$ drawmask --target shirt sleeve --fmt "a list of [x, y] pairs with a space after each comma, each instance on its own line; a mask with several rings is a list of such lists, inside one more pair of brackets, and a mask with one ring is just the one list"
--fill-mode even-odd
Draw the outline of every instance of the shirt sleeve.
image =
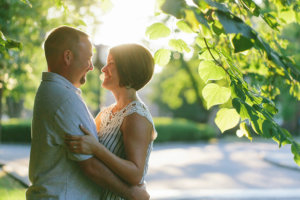
[[[75, 98], [70, 98], [63, 103], [59, 108], [56, 113], [54, 119], [57, 126], [57, 136], [64, 141], [64, 135], [67, 133], [73, 135], [84, 135], [84, 133], [80, 130], [79, 125], [81, 124], [90, 132], [97, 138], [97, 133], [95, 124], [94, 120], [87, 107], [80, 97], [76, 96]], [[72, 160], [77, 161], [82, 161], [88, 159], [92, 157], [92, 155], [88, 155], [72, 153], [63, 143], [63, 147], [66, 148], [67, 157]]]

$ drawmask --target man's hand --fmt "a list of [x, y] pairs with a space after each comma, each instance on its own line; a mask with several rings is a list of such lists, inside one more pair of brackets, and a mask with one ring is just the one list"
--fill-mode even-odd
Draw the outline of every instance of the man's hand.
[[146, 188], [143, 184], [142, 186], [132, 186], [131, 191], [131, 196], [130, 200], [148, 200], [150, 199], [150, 195], [149, 194], [146, 190]]

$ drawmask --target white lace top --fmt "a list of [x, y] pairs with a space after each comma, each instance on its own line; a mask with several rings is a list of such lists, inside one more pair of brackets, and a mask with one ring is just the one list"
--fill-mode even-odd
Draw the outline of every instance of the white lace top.
[[[125, 154], [123, 138], [120, 128], [125, 117], [131, 114], [136, 113], [146, 118], [152, 123], [153, 127], [153, 132], [155, 129], [151, 114], [145, 104], [139, 101], [133, 101], [125, 107], [116, 113], [112, 113], [112, 110], [115, 105], [115, 103], [105, 108], [101, 112], [101, 117], [100, 115], [101, 122], [100, 135], [99, 141], [108, 149], [113, 153], [118, 156], [122, 158], [126, 159]], [[110, 200], [124, 199], [123, 198], [107, 190], [104, 190], [101, 199]], [[143, 183], [146, 174], [148, 169], [148, 163], [150, 154], [152, 150], [153, 142], [151, 142], [148, 147], [147, 154], [144, 171], [143, 177], [140, 183]]]

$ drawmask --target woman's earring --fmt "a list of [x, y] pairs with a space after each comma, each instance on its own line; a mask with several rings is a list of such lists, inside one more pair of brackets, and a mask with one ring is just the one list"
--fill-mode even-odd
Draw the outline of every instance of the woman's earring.
[[129, 86], [124, 86], [127, 88], [125, 89], [130, 89], [132, 87], [128, 85]]

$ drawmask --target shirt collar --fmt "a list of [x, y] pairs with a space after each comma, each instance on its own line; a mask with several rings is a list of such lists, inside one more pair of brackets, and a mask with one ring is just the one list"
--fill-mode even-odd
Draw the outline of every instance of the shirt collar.
[[67, 87], [66, 88], [74, 90], [77, 94], [81, 94], [81, 90], [80, 88], [76, 88], [71, 82], [64, 77], [56, 73], [50, 72], [43, 72], [42, 75], [42, 80], [45, 81], [51, 81], [56, 82], [62, 85], [63, 86]]

